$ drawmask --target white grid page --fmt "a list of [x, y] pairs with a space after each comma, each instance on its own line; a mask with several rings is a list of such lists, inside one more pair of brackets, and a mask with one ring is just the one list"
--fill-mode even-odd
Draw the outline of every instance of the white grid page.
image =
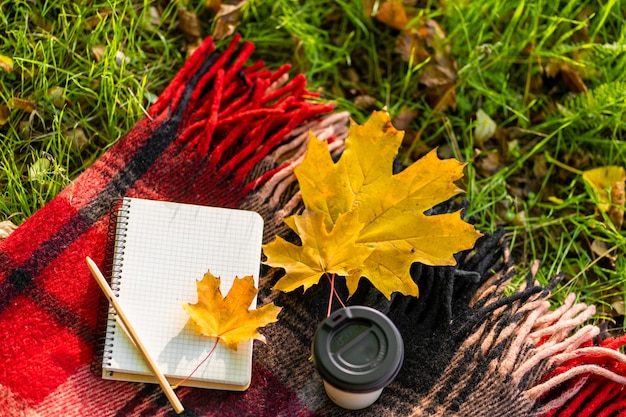
[[[182, 304], [197, 302], [196, 280], [200, 280], [208, 270], [221, 279], [221, 292], [226, 295], [235, 277], [252, 275], [258, 288], [263, 220], [256, 212], [153, 201], [132, 198], [128, 199], [129, 211], [123, 264], [119, 285], [119, 302], [149, 352], [166, 376], [183, 379], [207, 356], [215, 340], [198, 334], [189, 324], [189, 317]], [[239, 343], [237, 352], [220, 343], [209, 360], [194, 374], [193, 379], [245, 386], [251, 379], [252, 341]], [[121, 329], [115, 329], [115, 340], [110, 363], [104, 370], [150, 374], [148, 367]], [[256, 298], [251, 307], [256, 307]]]

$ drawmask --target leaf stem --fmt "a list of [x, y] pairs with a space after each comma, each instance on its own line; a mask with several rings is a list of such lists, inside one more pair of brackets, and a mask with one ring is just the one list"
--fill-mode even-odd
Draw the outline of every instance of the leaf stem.
[[220, 337], [217, 337], [214, 344], [212, 348], [205, 358], [197, 365], [191, 373], [179, 382], [171, 387], [174, 389], [178, 388], [184, 383], [191, 378], [198, 369], [211, 357], [215, 350], [220, 340]]
[[346, 306], [345, 304], [342, 300], [336, 290], [334, 284], [336, 274], [330, 274], [330, 275], [326, 272], [325, 271], [325, 275], [329, 281], [331, 286], [329, 299], [328, 306], [327, 317], [331, 315], [332, 309], [332, 302], [333, 294], [337, 299], [343, 308], [347, 307]]
[[334, 284], [335, 274], [332, 274], [330, 278], [330, 284], [331, 286], [330, 291], [328, 304], [327, 317], [329, 317], [331, 313], [332, 309], [332, 300], [334, 292]]

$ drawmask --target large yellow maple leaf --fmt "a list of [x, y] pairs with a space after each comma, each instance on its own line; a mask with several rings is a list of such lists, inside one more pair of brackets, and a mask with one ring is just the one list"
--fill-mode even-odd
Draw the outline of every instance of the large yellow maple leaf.
[[295, 169], [305, 207], [304, 213], [286, 219], [286, 223], [301, 237], [302, 246], [294, 245], [279, 238], [264, 247], [267, 265], [285, 268], [286, 276], [277, 282], [275, 290], [290, 291], [302, 285], [306, 289], [317, 282], [323, 273], [345, 275], [349, 293], [353, 294], [361, 277], [365, 277], [389, 299], [392, 292], [418, 296], [418, 289], [409, 272], [411, 263], [418, 262], [430, 265], [455, 265], [454, 253], [472, 248], [480, 233], [471, 225], [462, 220], [459, 212], [435, 215], [423, 214], [426, 210], [463, 192], [453, 183], [463, 176], [463, 164], [453, 159], [440, 160], [434, 150], [399, 173], [393, 175], [393, 164], [404, 134], [394, 128], [387, 112], [376, 112], [363, 126], [352, 123], [345, 144], [345, 150], [338, 162], [333, 161], [325, 143], [316, 139], [312, 134], [303, 163]]
[[354, 212], [340, 214], [329, 233], [325, 221], [325, 214], [306, 209], [302, 215], [289, 217], [286, 222], [300, 237], [303, 246], [296, 246], [277, 236], [275, 241], [264, 247], [268, 265], [284, 267], [287, 273], [276, 285], [275, 289], [286, 291], [291, 291], [301, 286], [307, 289], [318, 282], [322, 274], [327, 273], [347, 276], [362, 265], [373, 251], [375, 247], [356, 243], [361, 227]]
[[183, 308], [187, 311], [198, 330], [203, 335], [217, 338], [225, 343], [229, 348], [236, 350], [239, 342], [254, 339], [265, 341], [264, 337], [258, 332], [258, 328], [276, 321], [281, 308], [270, 303], [254, 310], [248, 310], [257, 292], [253, 278], [249, 276], [235, 279], [227, 295], [223, 297], [220, 288], [220, 278], [215, 276], [209, 271], [204, 275], [202, 280], [196, 281], [198, 297], [198, 302], [194, 304], [183, 304]]

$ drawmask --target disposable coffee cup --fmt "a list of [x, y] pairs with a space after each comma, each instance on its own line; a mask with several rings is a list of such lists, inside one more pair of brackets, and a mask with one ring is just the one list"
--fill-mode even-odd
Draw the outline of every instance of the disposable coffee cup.
[[401, 336], [397, 328], [389, 318], [377, 310], [364, 306], [350, 306], [336, 311], [328, 317], [318, 326], [312, 344], [313, 363], [322, 378], [327, 395], [335, 404], [346, 409], [355, 410], [370, 406], [379, 398], [384, 388], [393, 381], [400, 369], [404, 358], [404, 348]]

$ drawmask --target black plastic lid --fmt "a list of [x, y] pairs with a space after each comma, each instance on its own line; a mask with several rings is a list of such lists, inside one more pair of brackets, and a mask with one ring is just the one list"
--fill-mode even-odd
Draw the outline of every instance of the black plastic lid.
[[404, 348], [402, 338], [397, 328], [389, 318], [377, 310], [364, 306], [353, 306], [337, 310], [322, 322], [316, 330], [312, 346], [313, 360], [318, 371], [323, 379], [340, 390], [355, 392], [369, 392], [384, 388], [394, 379], [401, 367], [404, 355]]

